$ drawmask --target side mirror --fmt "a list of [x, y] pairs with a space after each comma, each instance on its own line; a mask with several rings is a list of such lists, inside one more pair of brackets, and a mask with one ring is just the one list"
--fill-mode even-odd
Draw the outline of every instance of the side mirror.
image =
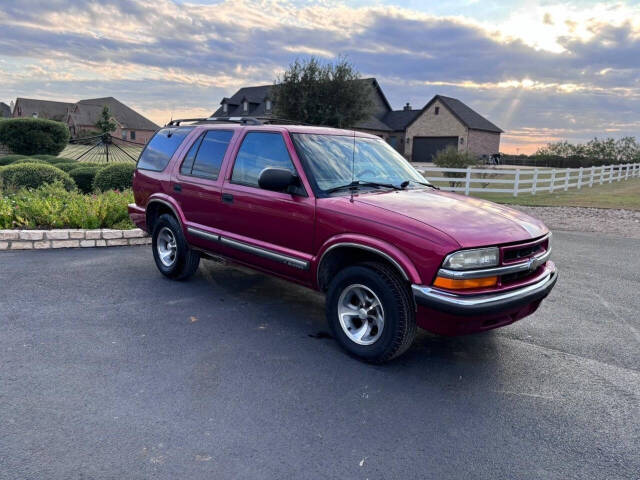
[[258, 182], [260, 188], [267, 190], [281, 192], [287, 192], [289, 188], [298, 185], [299, 180], [298, 177], [289, 170], [284, 168], [270, 167], [266, 167], [260, 174]]

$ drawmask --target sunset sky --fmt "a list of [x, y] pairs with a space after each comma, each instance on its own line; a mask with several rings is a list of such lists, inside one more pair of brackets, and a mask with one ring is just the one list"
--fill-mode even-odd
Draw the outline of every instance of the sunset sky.
[[19, 96], [66, 101], [113, 95], [161, 125], [175, 117], [212, 114], [223, 96], [229, 96], [242, 86], [271, 83], [294, 58], [312, 55], [329, 60], [342, 53], [366, 76], [375, 76], [395, 109], [409, 101], [415, 108], [423, 106], [435, 93], [457, 97], [504, 129], [502, 151], [528, 153], [547, 142], [562, 139], [585, 141], [594, 136], [640, 136], [640, 1], [602, 3], [586, 1], [556, 2], [454, 0], [433, 2], [413, 0], [378, 1], [230, 0], [223, 1], [151, 0], [1, 0], [0, 5], [0, 100], [7, 103]]

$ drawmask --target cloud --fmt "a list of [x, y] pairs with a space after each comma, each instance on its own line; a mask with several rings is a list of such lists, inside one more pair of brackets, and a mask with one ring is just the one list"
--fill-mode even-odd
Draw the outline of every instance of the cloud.
[[244, 85], [270, 83], [295, 57], [313, 54], [326, 59], [345, 53], [364, 75], [377, 77], [393, 105], [399, 108], [407, 100], [420, 107], [437, 93], [459, 97], [506, 130], [504, 145], [531, 145], [555, 138], [583, 140], [606, 131], [636, 135], [640, 126], [640, 85], [639, 78], [640, 34], [640, 8], [624, 4], [598, 5], [578, 10], [561, 4], [515, 11], [501, 24], [489, 24], [469, 18], [436, 16], [392, 6], [352, 7], [334, 1], [317, 3], [280, 0], [224, 0], [213, 4], [177, 3], [172, 0], [25, 0], [0, 3], [0, 98], [35, 96], [65, 100], [112, 94], [163, 124], [173, 112], [213, 112], [220, 99]]

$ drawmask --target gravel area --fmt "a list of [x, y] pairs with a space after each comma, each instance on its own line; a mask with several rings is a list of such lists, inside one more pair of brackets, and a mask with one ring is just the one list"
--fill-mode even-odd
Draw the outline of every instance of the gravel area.
[[596, 232], [626, 238], [640, 239], [640, 211], [617, 209], [607, 209], [576, 207], [541, 207], [512, 205], [513, 207], [542, 220], [550, 229], [581, 232]]

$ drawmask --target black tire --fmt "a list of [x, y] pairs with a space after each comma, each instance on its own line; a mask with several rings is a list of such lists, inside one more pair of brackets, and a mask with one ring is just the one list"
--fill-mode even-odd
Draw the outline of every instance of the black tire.
[[[416, 333], [416, 323], [414, 306], [408, 286], [395, 270], [381, 263], [373, 262], [367, 262], [347, 267], [339, 272], [330, 283], [326, 300], [326, 308], [327, 320], [334, 337], [347, 352], [363, 360], [373, 363], [382, 363], [390, 360], [404, 353], [411, 345]], [[369, 345], [362, 345], [357, 343], [348, 336], [341, 324], [338, 312], [341, 295], [350, 288], [359, 285], [364, 286], [375, 294], [382, 305], [384, 313], [384, 325], [378, 339]]]
[[[176, 280], [184, 280], [192, 276], [198, 268], [200, 260], [200, 254], [189, 247], [182, 230], [181, 226], [176, 218], [169, 214], [163, 214], [157, 220], [154, 225], [152, 237], [152, 249], [155, 262], [158, 269], [162, 274], [169, 278]], [[171, 263], [167, 265], [161, 259], [158, 243], [162, 243], [164, 238], [169, 235], [168, 230], [175, 241], [176, 250], [174, 255], [166, 261]], [[163, 237], [159, 239], [162, 233]]]

